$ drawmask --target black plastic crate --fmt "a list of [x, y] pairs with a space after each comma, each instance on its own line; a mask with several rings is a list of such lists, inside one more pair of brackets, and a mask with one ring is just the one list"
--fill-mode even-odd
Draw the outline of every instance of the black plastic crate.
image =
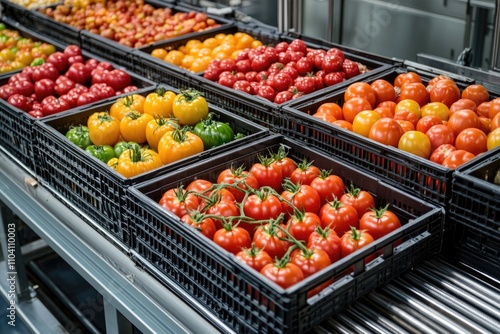
[[[394, 184], [418, 196], [442, 206], [446, 206], [450, 197], [451, 189], [451, 180], [453, 171], [440, 165], [390, 146], [384, 145], [342, 128], [331, 124], [312, 116], [320, 105], [327, 102], [332, 102], [343, 106], [345, 88], [328, 94], [318, 94], [303, 101], [293, 102], [289, 105], [284, 107], [279, 114], [281, 122], [274, 130], [279, 133], [302, 141], [311, 146], [345, 160]], [[442, 73], [433, 68], [434, 72], [430, 72], [428, 67], [419, 67], [412, 62], [411, 66], [396, 66], [387, 71], [371, 77], [363, 81], [370, 83], [378, 79], [384, 79], [392, 83], [397, 75], [411, 71], [418, 73], [425, 84], [435, 76]], [[475, 82], [471, 79], [455, 75], [455, 80], [460, 90]]]
[[[82, 30], [80, 36], [82, 48], [94, 54], [111, 59], [115, 62], [131, 70], [135, 69], [133, 56], [133, 52], [135, 48], [126, 46], [112, 40], [86, 30]], [[144, 2], [152, 5], [157, 8], [167, 7], [172, 9], [173, 13], [180, 12], [187, 12], [189, 9], [160, 1], [148, 0]], [[230, 25], [232, 21], [207, 14], [209, 18], [216, 20], [221, 25], [209, 30], [218, 31]], [[157, 82], [165, 83], [176, 86], [174, 82], [170, 82], [163, 80], [154, 80]], [[196, 36], [201, 32], [195, 32], [193, 33], [186, 34], [183, 36]]]
[[[453, 176], [451, 198], [448, 212], [450, 223], [449, 236], [445, 238], [447, 251], [454, 259], [467, 264], [500, 280], [500, 152], [500, 148], [496, 148], [465, 164], [457, 169]], [[496, 183], [493, 182], [497, 177]]]
[[[306, 333], [325, 319], [342, 310], [350, 303], [440, 251], [441, 246], [444, 215], [443, 210], [362, 172], [357, 171], [356, 167], [332, 158], [279, 135], [274, 135], [205, 162], [191, 166], [178, 172], [167, 175], [133, 186], [129, 189], [128, 216], [133, 238], [132, 258], [165, 285], [181, 294], [188, 294], [196, 300], [202, 311], [209, 312], [236, 332], [243, 333]], [[352, 182], [373, 194], [377, 205], [389, 204], [402, 221], [403, 226], [365, 249], [342, 259], [324, 270], [285, 290], [266, 279], [203, 236], [193, 228], [183, 223], [170, 212], [159, 205], [158, 201], [166, 190], [188, 184], [195, 179], [201, 178], [214, 181], [222, 170], [231, 166], [244, 166], [249, 169], [257, 160], [257, 154], [266, 155], [271, 151], [275, 151], [284, 144], [293, 160], [300, 161], [306, 158], [320, 168], [330, 169], [348, 184]], [[336, 279], [334, 283], [318, 294], [308, 299], [308, 291], [330, 279]], [[382, 250], [384, 254], [365, 266], [365, 258]], [[354, 264], [357, 268], [353, 274], [349, 270]], [[398, 240], [404, 240], [400, 245], [393, 247]]]
[[[0, 99], [0, 143], [6, 151], [16, 159], [28, 170], [37, 174], [39, 165], [39, 158], [34, 147], [35, 143], [34, 124], [37, 120], [49, 118], [53, 116], [46, 116], [38, 119], [33, 117], [29, 114], [9, 104], [6, 100]], [[138, 93], [156, 86], [153, 82], [135, 74], [128, 72], [132, 78], [132, 84], [138, 87]], [[96, 102], [89, 105], [75, 108], [65, 111], [59, 114], [66, 114], [72, 111], [98, 104], [102, 104], [107, 99]], [[102, 61], [102, 59], [97, 58], [83, 51], [84, 59], [94, 58]], [[6, 77], [0, 77], [0, 85], [6, 84], [10, 76]]]
[[273, 45], [277, 44], [279, 40], [279, 36], [278, 32], [257, 26], [239, 26], [233, 25], [221, 30], [209, 30], [195, 36], [186, 36], [166, 41], [162, 41], [134, 50], [134, 71], [156, 82], [165, 82], [168, 84], [172, 84], [170, 81], [176, 82], [180, 84], [184, 84], [190, 80], [185, 76], [192, 76], [201, 73], [193, 73], [187, 70], [151, 56], [151, 52], [157, 48], [163, 48], [169, 50], [174, 50], [184, 45], [190, 40], [194, 38], [203, 42], [207, 39], [215, 36], [220, 33], [229, 34], [234, 34], [238, 32], [243, 32], [249, 34], [255, 39], [260, 40], [265, 45]]
[[[0, 144], [9, 155], [15, 159], [25, 168], [31, 172], [35, 171], [37, 158], [34, 154], [33, 143], [33, 126], [35, 119], [27, 113], [11, 105], [4, 100], [0, 98]], [[55, 41], [41, 35], [5, 17], [1, 20], [8, 26], [19, 30], [24, 36], [28, 36], [35, 39], [55, 45], [58, 51], [62, 51], [65, 46]], [[154, 86], [153, 82], [135, 74], [129, 72], [132, 78], [132, 83], [140, 89]], [[8, 79], [18, 71], [0, 76], [0, 85], [7, 83]], [[84, 59], [94, 58], [100, 61], [105, 61], [84, 51], [83, 53]], [[117, 67], [115, 63], [113, 66]]]
[[[126, 204], [127, 188], [133, 184], [180, 169], [185, 166], [208, 159], [222, 152], [258, 139], [269, 134], [267, 129], [247, 121], [213, 105], [209, 106], [210, 111], [220, 116], [217, 120], [229, 123], [236, 133], [242, 133], [244, 137], [226, 144], [207, 150], [201, 153], [161, 167], [149, 172], [130, 178], [125, 178], [66, 139], [65, 134], [71, 125], [86, 125], [88, 117], [94, 112], [108, 110], [115, 100], [64, 115], [59, 115], [35, 123], [36, 149], [39, 156], [36, 168], [41, 181], [47, 184], [61, 197], [84, 213], [84, 217], [92, 226], [96, 224], [122, 242], [126, 247], [130, 243], [130, 233], [127, 227], [124, 208]], [[154, 90], [142, 90], [141, 94], [145, 96]], [[163, 86], [168, 90], [176, 91], [173, 87]]]
[[33, 11], [28, 9], [27, 8], [15, 3], [8, 0], [0, 0], [0, 4], [2, 8], [1, 15], [2, 13], [2, 18], [7, 18], [19, 23], [25, 26], [29, 27], [31, 23], [31, 19], [33, 15]]

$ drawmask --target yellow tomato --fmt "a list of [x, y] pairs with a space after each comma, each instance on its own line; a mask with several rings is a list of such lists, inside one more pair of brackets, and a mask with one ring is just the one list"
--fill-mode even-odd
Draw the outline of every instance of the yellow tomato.
[[395, 114], [402, 111], [408, 111], [414, 113], [420, 119], [422, 115], [421, 114], [421, 110], [420, 106], [416, 101], [409, 99], [404, 99], [397, 103], [397, 104], [395, 108], [394, 113]]
[[163, 48], [156, 48], [158, 49], [154, 49], [151, 53], [151, 56], [156, 57], [154, 58], [162, 59], [162, 60], [166, 57], [168, 52]]
[[443, 121], [447, 121], [449, 118], [449, 109], [444, 103], [440, 102], [431, 102], [421, 107], [421, 115], [422, 117], [427, 116], [436, 116], [442, 120]]

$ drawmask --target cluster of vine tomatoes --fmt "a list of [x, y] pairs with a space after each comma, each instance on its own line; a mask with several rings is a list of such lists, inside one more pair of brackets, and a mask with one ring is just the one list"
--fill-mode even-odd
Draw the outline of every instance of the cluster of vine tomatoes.
[[234, 59], [213, 59], [203, 74], [205, 78], [227, 87], [253, 95], [257, 95], [275, 103], [280, 104], [290, 100], [313, 92], [328, 86], [332, 86], [366, 71], [366, 66], [346, 58], [343, 52], [337, 48], [332, 48], [328, 50], [308, 48], [305, 42], [299, 39], [295, 39], [291, 42], [281, 42], [274, 46], [260, 46], [237, 53]]
[[350, 85], [343, 95], [343, 105], [331, 102], [326, 102], [320, 105], [313, 115], [327, 122], [344, 128], [375, 141], [398, 148], [404, 151], [453, 169], [481, 154], [500, 145], [500, 98], [490, 99], [489, 93], [485, 87], [479, 84], [471, 84], [461, 91], [453, 80], [445, 76], [435, 76], [425, 86], [420, 75], [414, 72], [398, 74], [393, 83], [383, 79], [378, 79], [371, 83], [357, 82]]
[[[247, 171], [243, 166], [224, 169], [218, 175], [216, 180], [196, 179], [187, 185], [169, 189], [162, 194], [159, 204], [173, 213], [183, 222], [195, 227], [200, 233], [284, 288], [288, 287], [325, 268], [331, 264], [402, 226], [399, 218], [385, 206], [376, 210], [373, 196], [367, 191], [351, 186], [347, 190], [342, 179], [328, 171], [319, 168], [305, 159], [298, 163], [289, 157], [282, 145], [279, 150], [266, 156], [258, 155], [258, 160]], [[310, 291], [310, 295], [317, 293], [330, 281]]]

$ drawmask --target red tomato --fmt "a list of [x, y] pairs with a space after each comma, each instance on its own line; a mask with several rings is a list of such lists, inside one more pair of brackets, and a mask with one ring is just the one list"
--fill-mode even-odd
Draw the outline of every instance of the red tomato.
[[280, 193], [282, 187], [281, 185], [283, 181], [282, 169], [274, 163], [274, 158], [270, 158], [259, 155], [259, 162], [253, 164], [249, 171], [257, 180], [260, 187], [266, 186], [270, 187]]
[[352, 123], [349, 122], [344, 120], [337, 120], [330, 124], [337, 126], [349, 131], [352, 131]]
[[477, 115], [481, 117], [488, 117], [489, 119], [489, 111], [491, 104], [491, 103], [489, 100], [488, 102], [484, 102], [477, 106], [476, 111]]
[[201, 179], [197, 179], [193, 181], [186, 187], [186, 190], [196, 193], [196, 194], [207, 195], [207, 191], [213, 186], [213, 183], [207, 180]]
[[307, 162], [307, 159], [298, 164], [296, 169], [291, 173], [290, 178], [293, 184], [301, 184], [310, 185], [313, 179], [320, 175], [321, 172], [319, 168], [313, 165], [312, 162]]
[[294, 160], [288, 157], [287, 158], [287, 153], [284, 147], [285, 146], [280, 146], [280, 147], [277, 152], [273, 155], [274, 160], [274, 164], [280, 169], [281, 169], [282, 177], [285, 178], [289, 178], [293, 172], [297, 169], [297, 165]]
[[451, 115], [448, 121], [447, 125], [454, 131], [455, 135], [457, 135], [463, 130], [467, 128], [479, 128], [479, 121], [478, 117], [475, 112], [469, 109], [465, 109], [463, 110], [457, 111]]
[[329, 114], [321, 113], [316, 113], [312, 115], [312, 116], [316, 118], [326, 122], [328, 123], [332, 123], [336, 121], [336, 118], [333, 116]]
[[476, 111], [477, 107], [477, 106], [473, 100], [463, 98], [458, 100], [451, 105], [449, 109], [450, 114], [451, 114], [457, 111], [465, 109], [469, 109], [475, 111]]
[[198, 197], [193, 193], [189, 192], [181, 187], [173, 189], [167, 190], [162, 196], [159, 202], [160, 205], [173, 213], [180, 218], [192, 211], [196, 210], [200, 203]]
[[417, 124], [416, 125], [416, 130], [425, 133], [433, 126], [435, 125], [442, 124], [442, 120], [439, 117], [431, 115], [429, 116], [425, 116], [418, 120]]
[[490, 131], [493, 131], [500, 127], [500, 113], [496, 115], [495, 115], [493, 119], [491, 121], [490, 127]]
[[499, 113], [500, 113], [500, 98], [493, 99], [495, 100], [490, 101], [490, 106], [488, 114], [488, 116], [491, 120], [492, 119]]
[[430, 102], [440, 102], [444, 103], [448, 108], [455, 102], [461, 98], [461, 94], [459, 89], [455, 83], [451, 80], [447, 79], [441, 79], [436, 84], [431, 87], [430, 92]]
[[380, 118], [393, 118], [394, 115], [392, 111], [387, 107], [376, 107], [376, 108], [372, 110], [376, 112], [382, 117]]
[[402, 73], [397, 76], [394, 81], [394, 86], [397, 87], [401, 87], [405, 84], [414, 82], [421, 83], [422, 81], [421, 77], [416, 73], [414, 72], [410, 72], [406, 73]]
[[374, 91], [372, 87], [368, 83], [364, 82], [356, 82], [350, 85], [349, 85], [347, 89], [344, 93], [344, 103], [348, 101], [354, 97], [359, 97], [363, 98], [369, 102], [370, 108], [365, 109], [368, 110], [375, 108], [376, 104], [376, 96]]
[[412, 124], [412, 128], [415, 129], [417, 124], [419, 120], [419, 118], [415, 113], [405, 110], [404, 111], [400, 111], [395, 113], [393, 117], [395, 120], [400, 121], [398, 120], [406, 121], [410, 122]]
[[286, 239], [286, 233], [281, 229], [285, 229], [285, 226], [283, 225], [278, 226], [276, 222], [271, 223], [260, 226], [257, 228], [253, 237], [253, 242], [257, 248], [263, 249], [273, 258], [282, 258], [287, 252], [292, 243]]
[[234, 217], [239, 215], [240, 211], [235, 202], [223, 199], [217, 196], [209, 198], [211, 200], [205, 200], [203, 204], [204, 204], [203, 211], [207, 214], [219, 217], [222, 217], [219, 219], [215, 219], [214, 222], [216, 224], [216, 228], [219, 229], [221, 228], [224, 222], [224, 217]]
[[461, 96], [463, 99], [467, 99], [472, 100], [478, 107], [481, 103], [489, 101], [489, 93], [485, 87], [481, 85], [477, 84], [473, 84], [475, 85], [470, 85], [463, 90]]
[[206, 217], [202, 214], [196, 211], [183, 215], [180, 220], [192, 226], [205, 236], [211, 240], [213, 240], [214, 235], [216, 231], [216, 227], [214, 221], [210, 217]]
[[244, 214], [249, 217], [259, 221], [262, 220], [277, 219], [282, 212], [283, 212], [281, 202], [279, 198], [271, 192], [265, 189], [261, 189], [250, 195], [244, 200], [243, 207]]
[[235, 198], [238, 202], [241, 202], [245, 194], [244, 191], [249, 188], [258, 189], [259, 185], [257, 180], [254, 175], [249, 172], [244, 170], [243, 167], [235, 168], [229, 168], [221, 172], [218, 176], [217, 183], [224, 183], [230, 185], [228, 188], [233, 194]]
[[376, 104], [374, 105], [378, 106], [381, 103], [387, 101], [395, 101], [396, 99], [396, 92], [393, 85], [387, 81], [382, 79], [376, 79], [371, 85], [376, 97]]
[[354, 207], [350, 205], [341, 203], [339, 200], [335, 200], [332, 202], [327, 203], [321, 207], [319, 215], [321, 220], [321, 226], [324, 228], [328, 226], [335, 229], [337, 234], [341, 235], [350, 230], [351, 225], [356, 228], [359, 226], [359, 218], [358, 213]]
[[391, 112], [392, 116], [394, 114], [397, 103], [393, 101], [386, 101], [379, 103], [377, 106], [377, 108], [382, 107], [388, 108]]
[[300, 211], [296, 211], [288, 220], [286, 225], [289, 232], [294, 238], [300, 241], [307, 241], [311, 233], [315, 231], [316, 227], [321, 225], [321, 221], [318, 215], [314, 213], [310, 212]]
[[404, 133], [415, 130], [415, 127], [412, 122], [406, 120], [402, 120], [398, 119], [396, 121], [399, 123], [402, 128]]
[[373, 124], [369, 132], [368, 137], [369, 138], [383, 144], [392, 146], [397, 147], [400, 139], [404, 132], [404, 131], [400, 124], [395, 120], [391, 118], [382, 118]]
[[321, 205], [321, 200], [319, 195], [317, 191], [312, 187], [310, 185], [297, 183], [293, 184], [291, 180], [285, 180], [283, 185], [284, 191], [280, 194], [283, 199], [282, 203], [283, 211], [284, 212], [292, 216], [296, 210], [315, 213], [318, 213]]
[[321, 170], [320, 175], [315, 178], [311, 183], [310, 186], [315, 189], [318, 193], [321, 201], [321, 205], [325, 204], [327, 201], [331, 201], [335, 199], [335, 198], [339, 199], [343, 195], [345, 187], [343, 180], [339, 176], [331, 174], [331, 171], [325, 170]]
[[326, 102], [322, 104], [321, 104], [316, 111], [316, 113], [323, 113], [328, 114], [333, 116], [338, 120], [342, 120], [343, 118], [343, 114], [342, 109], [338, 104], [331, 102]]
[[443, 144], [439, 146], [438, 146], [432, 153], [429, 159], [434, 162], [438, 164], [442, 164], [442, 163], [447, 156], [452, 152], [456, 150], [456, 148], [451, 144]]
[[[342, 235], [341, 240], [341, 252], [343, 258], [366, 246], [374, 242], [374, 239], [367, 231], [359, 230], [353, 227], [351, 230]], [[370, 257], [366, 259], [368, 261], [372, 258]]]
[[374, 198], [370, 193], [364, 190], [355, 187], [351, 184], [346, 193], [340, 198], [340, 202], [349, 205], [353, 206], [356, 210], [360, 219], [364, 213], [368, 211], [375, 206]]
[[241, 227], [234, 227], [230, 224], [226, 224], [223, 228], [216, 231], [212, 240], [218, 245], [227, 251], [233, 254], [237, 254], [242, 248], [247, 248], [251, 247], [251, 238], [247, 230]]
[[236, 254], [236, 258], [242, 261], [247, 264], [254, 269], [260, 272], [264, 266], [274, 262], [267, 252], [263, 250], [258, 248], [252, 243], [251, 248], [244, 248]]
[[321, 249], [326, 252], [329, 256], [332, 263], [338, 261], [341, 257], [340, 239], [334, 229], [327, 227], [323, 229], [319, 225], [310, 235], [307, 244], [307, 248], [314, 248]]
[[290, 262], [287, 262], [285, 258], [284, 260], [269, 264], [263, 267], [260, 273], [269, 279], [277, 284], [284, 289], [290, 287], [304, 279], [304, 276], [300, 268], [296, 265]]
[[442, 124], [438, 124], [431, 127], [425, 134], [429, 138], [431, 145], [431, 151], [434, 151], [437, 147], [441, 145], [446, 144], [454, 145], [455, 141], [455, 136], [454, 132], [451, 128], [446, 125]]
[[364, 98], [360, 97], [353, 97], [344, 103], [342, 108], [343, 112], [343, 119], [351, 123], [352, 123], [356, 115], [360, 112], [366, 110], [371, 110], [373, 109], [369, 101]]
[[[328, 254], [324, 251], [320, 249], [312, 248], [311, 249], [305, 248], [298, 248], [293, 251], [290, 258], [290, 262], [298, 266], [302, 272], [305, 278], [310, 276], [318, 272], [332, 264]], [[317, 287], [308, 292], [308, 298], [316, 294], [332, 283], [333, 283], [333, 279], [330, 279], [325, 282], [321, 284]]]
[[406, 99], [410, 99], [416, 101], [421, 107], [429, 102], [429, 93], [426, 88], [422, 83], [414, 82], [412, 83], [407, 83], [402, 86], [397, 101], [400, 101]]
[[375, 240], [379, 239], [402, 226], [399, 219], [392, 211], [388, 210], [388, 206], [385, 207], [378, 209], [373, 208], [370, 212], [366, 212], [360, 219], [359, 228], [361, 230], [366, 230]]
[[461, 131], [457, 136], [455, 142], [455, 147], [459, 150], [465, 150], [475, 155], [486, 152], [487, 150], [487, 137], [485, 133], [479, 129], [475, 128], [469, 128]]
[[451, 169], [455, 169], [475, 157], [475, 155], [467, 151], [463, 150], [456, 150], [452, 152], [446, 157], [445, 158], [442, 163], [443, 166]]

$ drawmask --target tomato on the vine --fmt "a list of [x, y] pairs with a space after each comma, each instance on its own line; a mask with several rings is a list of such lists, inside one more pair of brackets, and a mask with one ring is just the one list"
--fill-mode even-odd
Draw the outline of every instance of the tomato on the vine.
[[345, 186], [343, 180], [338, 176], [331, 173], [331, 171], [326, 170], [322, 169], [319, 176], [318, 176], [311, 182], [310, 186], [318, 192], [321, 201], [321, 205], [324, 205], [326, 202], [334, 200], [336, 198], [340, 199], [344, 192]]
[[[321, 249], [317, 248], [311, 248], [301, 247], [296, 249], [291, 253], [290, 260], [291, 262], [299, 267], [303, 274], [304, 278], [306, 278], [322, 270], [330, 265], [331, 261], [328, 254]], [[308, 292], [308, 298], [318, 293], [333, 282], [333, 279], [328, 279], [327, 281], [321, 284]]]
[[297, 184], [297, 183], [309, 185], [313, 179], [320, 175], [320, 169], [316, 166], [313, 165], [313, 162], [309, 162], [305, 159], [298, 164], [296, 169], [292, 173], [290, 176], [292, 183]]
[[364, 213], [368, 211], [375, 206], [375, 202], [373, 197], [370, 193], [365, 190], [358, 188], [351, 184], [346, 193], [340, 198], [340, 202], [346, 204], [353, 206], [356, 210], [360, 219]]
[[[367, 231], [359, 230], [353, 227], [349, 231], [342, 235], [341, 240], [341, 252], [343, 258], [366, 246], [374, 242], [374, 239]], [[366, 260], [368, 262], [374, 258], [374, 254], [373, 256], [369, 256]]]
[[300, 210], [295, 210], [294, 212], [288, 220], [286, 224], [288, 230], [291, 235], [296, 239], [300, 241], [308, 241], [310, 234], [316, 230], [316, 227], [321, 225], [321, 221], [318, 215], [314, 213]]
[[268, 264], [264, 266], [260, 272], [264, 276], [277, 284], [284, 289], [290, 287], [304, 279], [304, 276], [300, 268], [296, 265], [290, 262], [288, 257], [283, 259], [277, 260], [273, 263]]
[[321, 226], [317, 226], [315, 230], [311, 233], [307, 242], [307, 247], [321, 249], [326, 252], [329, 256], [332, 263], [333, 263], [340, 259], [341, 257], [340, 239], [338, 235], [333, 228], [329, 227], [322, 228]]
[[357, 228], [359, 225], [359, 219], [358, 214], [355, 208], [349, 204], [345, 204], [341, 203], [337, 198], [333, 201], [325, 204], [321, 207], [319, 214], [321, 221], [321, 226], [324, 228], [328, 226], [335, 229], [336, 233], [340, 235], [344, 234], [352, 226]]
[[284, 212], [290, 215], [294, 214], [295, 209], [302, 210], [306, 212], [318, 213], [321, 206], [321, 199], [317, 191], [311, 186], [306, 184], [294, 183], [289, 179], [285, 179], [283, 185], [283, 192], [280, 194], [283, 199], [282, 203], [283, 211]]
[[198, 211], [192, 211], [182, 216], [180, 220], [193, 227], [197, 230], [203, 235], [212, 240], [216, 231], [216, 227], [214, 222], [212, 218], [206, 216]]
[[222, 228], [216, 231], [213, 238], [213, 241], [227, 251], [233, 254], [237, 254], [242, 249], [251, 247], [251, 238], [247, 230], [243, 228], [238, 226], [234, 226], [230, 223], [224, 223]]
[[287, 252], [292, 243], [286, 239], [286, 235], [284, 231], [286, 228], [284, 225], [279, 223], [279, 221], [271, 220], [270, 223], [259, 226], [255, 231], [253, 239], [255, 246], [266, 251], [272, 258], [282, 258]]
[[266, 251], [257, 247], [252, 243], [250, 248], [244, 248], [236, 254], [236, 258], [242, 261], [247, 264], [252, 268], [260, 272], [264, 266], [268, 264], [273, 263], [273, 260]]
[[170, 189], [165, 192], [160, 199], [159, 202], [160, 205], [170, 211], [178, 217], [181, 218], [186, 215], [193, 211], [197, 210], [200, 203], [198, 197], [193, 193], [188, 191], [181, 186], [181, 187]]
[[284, 146], [282, 144], [278, 149], [272, 156], [274, 160], [272, 164], [276, 165], [280, 170], [281, 168], [282, 177], [285, 178], [289, 178], [293, 172], [297, 167], [297, 165], [295, 161], [289, 157], [287, 157], [287, 152]]
[[273, 157], [269, 157], [258, 155], [259, 162], [254, 163], [250, 169], [249, 172], [256, 177], [257, 180], [260, 187], [268, 186], [278, 192], [282, 191], [281, 190], [281, 185], [283, 181], [282, 168], [276, 164]]
[[260, 189], [255, 191], [249, 195], [244, 200], [243, 207], [243, 211], [246, 216], [259, 221], [263, 221], [271, 219], [277, 219], [283, 211], [280, 199], [272, 192], [265, 188]]
[[359, 227], [360, 230], [365, 230], [376, 240], [401, 227], [401, 223], [399, 219], [392, 211], [388, 210], [388, 204], [387, 206], [377, 209], [373, 207], [371, 211], [367, 212], [360, 218]]
[[249, 188], [253, 189], [257, 189], [260, 187], [258, 181], [256, 177], [248, 171], [245, 170], [243, 166], [236, 168], [232, 167], [224, 170], [220, 172], [217, 179], [217, 183], [223, 183], [228, 185], [228, 188], [234, 196], [237, 202], [241, 202], [245, 195], [245, 191]]

